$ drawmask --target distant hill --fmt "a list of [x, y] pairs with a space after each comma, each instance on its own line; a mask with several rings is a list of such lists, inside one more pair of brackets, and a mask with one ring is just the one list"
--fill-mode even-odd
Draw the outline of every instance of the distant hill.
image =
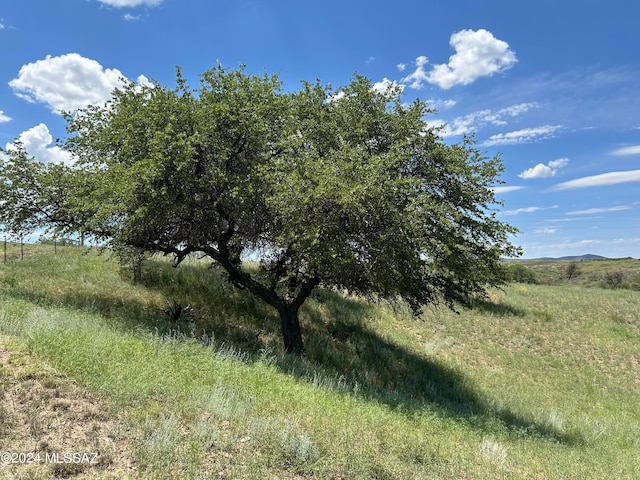
[[575, 261], [598, 260], [606, 260], [609, 258], [601, 256], [592, 254], [585, 254], [587, 255], [573, 256], [566, 256], [554, 258], [550, 257], [545, 257], [536, 259], [536, 260], [547, 261]]

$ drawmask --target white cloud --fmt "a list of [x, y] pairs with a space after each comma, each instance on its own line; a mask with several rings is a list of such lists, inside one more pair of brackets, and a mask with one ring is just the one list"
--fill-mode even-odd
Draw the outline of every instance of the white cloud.
[[544, 164], [538, 163], [535, 167], [528, 169], [524, 171], [520, 174], [518, 176], [524, 179], [541, 178], [545, 178], [550, 177], [555, 175], [555, 170]]
[[456, 118], [448, 124], [443, 135], [447, 137], [467, 134], [475, 132], [482, 127], [487, 124], [499, 126], [507, 124], [508, 118], [514, 118], [525, 113], [533, 108], [537, 108], [538, 104], [534, 102], [529, 102], [512, 105], [501, 109], [495, 110], [488, 109], [470, 113], [470, 114]]
[[559, 168], [566, 166], [569, 162], [568, 158], [563, 158], [551, 161], [546, 164], [539, 163], [534, 167], [528, 169], [519, 174], [518, 176], [524, 179], [546, 178], [554, 176], [557, 172]]
[[[401, 93], [404, 88], [404, 86], [400, 84], [385, 77], [382, 81], [376, 82], [372, 85], [371, 90], [381, 94], [385, 94], [391, 90], [399, 89]], [[333, 102], [338, 101], [346, 97], [346, 93], [341, 90], [333, 94], [328, 96], [328, 102]], [[143, 85], [150, 87], [153, 87], [153, 83], [152, 83], [145, 77], [142, 75], [138, 78], [137, 83]]]
[[517, 215], [521, 213], [532, 213], [543, 209], [543, 207], [539, 207], [533, 206], [531, 207], [527, 207], [521, 208], [514, 210], [508, 210], [501, 212], [505, 215]]
[[401, 63], [397, 64], [397, 67], [400, 72], [402, 72], [406, 69], [407, 65], [404, 63]]
[[328, 101], [329, 102], [331, 102], [338, 101], [346, 96], [345, 92], [343, 91], [339, 91], [334, 94], [329, 96]]
[[630, 171], [619, 171], [584, 177], [554, 185], [550, 190], [554, 191], [563, 190], [583, 188], [589, 187], [606, 186], [632, 182], [640, 182], [640, 170], [632, 170]]
[[547, 235], [556, 233], [559, 230], [555, 228], [546, 227], [542, 227], [534, 230], [534, 233], [538, 235]]
[[145, 87], [154, 87], [154, 84], [144, 75], [139, 75], [137, 78], [136, 82], [138, 87], [142, 86]]
[[399, 84], [395, 81], [390, 80], [385, 77], [382, 81], [374, 83], [372, 87], [373, 90], [380, 93], [385, 93], [391, 89], [399, 88], [401, 93], [404, 87], [404, 86]]
[[513, 191], [521, 190], [527, 188], [523, 186], [498, 186], [496, 187], [492, 187], [493, 192], [497, 194], [503, 193], [507, 193]]
[[[72, 164], [71, 154], [63, 150], [58, 146], [51, 146], [53, 139], [46, 125], [42, 123], [34, 127], [21, 133], [18, 138], [24, 147], [27, 153], [32, 156], [37, 160], [44, 163], [59, 163]], [[11, 150], [15, 148], [14, 143], [7, 143], [5, 150]]]
[[550, 138], [558, 130], [563, 127], [559, 125], [546, 125], [538, 127], [529, 128], [492, 136], [481, 144], [483, 146], [508, 145], [528, 143], [536, 140]]
[[[104, 69], [97, 61], [83, 57], [76, 53], [71, 53], [56, 57], [48, 56], [44, 59], [22, 66], [19, 72], [19, 76], [9, 82], [17, 96], [33, 103], [42, 103], [46, 105], [53, 111], [73, 111], [88, 105], [95, 105], [104, 103], [110, 98], [114, 89], [122, 87], [126, 78], [118, 69]], [[137, 85], [154, 86], [143, 74], [137, 78]]]
[[601, 208], [592, 208], [590, 209], [567, 212], [567, 215], [588, 215], [600, 213], [604, 213], [618, 211], [629, 210], [633, 207], [629, 206], [615, 206], [617, 207]]
[[451, 35], [450, 44], [456, 52], [449, 58], [449, 63], [435, 65], [430, 72], [426, 72], [424, 67], [428, 62], [427, 57], [421, 56], [416, 59], [416, 71], [404, 78], [402, 82], [409, 83], [411, 88], [420, 89], [427, 83], [433, 84], [443, 89], [448, 89], [456, 85], [467, 85], [482, 77], [490, 76], [511, 68], [517, 61], [515, 54], [509, 47], [508, 43], [495, 38], [491, 32], [483, 29], [476, 30], [462, 30]]
[[133, 15], [128, 13], [123, 16], [124, 20], [129, 21], [136, 21], [140, 20], [141, 16], [139, 15]]
[[3, 123], [11, 121], [11, 117], [7, 116], [4, 112], [0, 110], [0, 123]]
[[425, 56], [420, 56], [416, 58], [415, 65], [417, 66], [415, 71], [401, 80], [404, 83], [409, 83], [409, 87], [416, 89], [420, 89], [423, 88], [425, 82], [428, 82], [428, 75], [424, 68], [425, 65], [428, 64], [428, 58]]
[[509, 106], [504, 108], [497, 111], [497, 115], [502, 116], [515, 117], [527, 112], [528, 111], [533, 108], [536, 108], [540, 105], [536, 102], [529, 102], [525, 103], [522, 103]]
[[465, 116], [456, 118], [449, 123], [446, 123], [443, 133], [443, 137], [459, 136], [476, 132], [479, 127], [479, 123], [478, 118], [474, 112]]
[[53, 58], [50, 54], [44, 59], [22, 66], [19, 72], [19, 76], [9, 82], [16, 95], [30, 102], [45, 104], [54, 111], [66, 110], [72, 111], [90, 104], [100, 104], [109, 99], [113, 90], [118, 87], [122, 86], [123, 75], [118, 69], [104, 69], [97, 61], [85, 58], [76, 53], [71, 53]]
[[129, 7], [136, 7], [142, 5], [153, 7], [161, 4], [165, 0], [97, 0], [101, 3], [118, 8]]
[[636, 146], [631, 146], [622, 148], [615, 150], [610, 153], [611, 155], [620, 156], [635, 155], [640, 154], [640, 145], [634, 145]]
[[548, 162], [548, 166], [554, 169], [558, 169], [563, 167], [569, 164], [569, 159], [567, 158], [561, 158]]
[[582, 218], [557, 218], [547, 219], [546, 222], [555, 223], [566, 223], [579, 221], [583, 221], [586, 219], [596, 219], [599, 217], [584, 217]]

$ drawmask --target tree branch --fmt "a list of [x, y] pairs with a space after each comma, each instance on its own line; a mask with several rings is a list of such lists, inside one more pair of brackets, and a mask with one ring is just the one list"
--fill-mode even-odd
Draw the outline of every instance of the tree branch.
[[314, 288], [320, 284], [320, 277], [314, 277], [304, 282], [303, 282], [297, 295], [291, 304], [292, 307], [298, 309], [302, 305], [312, 292]]
[[229, 255], [228, 249], [225, 244], [220, 243], [218, 249], [208, 246], [203, 246], [201, 250], [223, 267], [229, 276], [229, 279], [233, 285], [239, 288], [245, 288], [254, 295], [277, 309], [284, 304], [283, 300], [272, 290], [263, 285], [246, 272], [242, 271], [241, 266], [234, 261]]

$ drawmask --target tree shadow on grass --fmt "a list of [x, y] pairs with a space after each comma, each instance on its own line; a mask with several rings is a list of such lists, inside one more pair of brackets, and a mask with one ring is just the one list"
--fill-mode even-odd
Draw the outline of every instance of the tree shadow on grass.
[[513, 306], [509, 304], [500, 302], [496, 303], [486, 299], [480, 298], [473, 300], [471, 306], [472, 309], [497, 316], [513, 316], [522, 317], [526, 315], [526, 311], [522, 309]]
[[[438, 361], [416, 353], [377, 333], [367, 327], [367, 319], [376, 315], [375, 307], [359, 300], [347, 298], [336, 293], [325, 291], [320, 294], [317, 301], [325, 307], [322, 315], [309, 308], [308, 320], [303, 328], [307, 333], [307, 352], [305, 360], [281, 356], [278, 364], [282, 370], [311, 382], [350, 392], [355, 392], [367, 398], [384, 403], [410, 414], [418, 413], [427, 408], [444, 417], [457, 419], [487, 434], [498, 434], [505, 431], [522, 436], [538, 436], [569, 444], [583, 441], [574, 435], [565, 433], [501, 406], [492, 406], [473, 386], [470, 379], [461, 371]], [[520, 314], [508, 306], [503, 310], [485, 305], [492, 314], [502, 311], [508, 315]]]
[[[145, 272], [141, 284], [146, 288], [160, 293], [166, 300], [178, 302], [184, 306], [192, 307], [190, 331], [196, 338], [203, 335], [212, 337], [216, 343], [224, 343], [257, 358], [261, 351], [269, 350], [277, 351], [281, 343], [279, 331], [280, 322], [276, 311], [266, 304], [248, 293], [240, 290], [229, 283], [221, 269], [203, 267], [202, 265], [191, 265], [186, 262], [176, 269], [166, 264], [157, 265]], [[168, 326], [173, 329], [182, 329], [185, 325], [169, 321]]]
[[[67, 285], [62, 287], [53, 281], [46, 290], [34, 288], [24, 279], [14, 281], [8, 293], [12, 296], [45, 307], [61, 307], [98, 315], [109, 320], [112, 326], [128, 331], [143, 329], [161, 334], [199, 338], [205, 336], [219, 344], [224, 343], [254, 356], [266, 348], [274, 349], [278, 336], [266, 334], [277, 331], [279, 325], [277, 315], [269, 306], [230, 285], [218, 271], [185, 263], [175, 270], [167, 261], [149, 261], [144, 270], [142, 280], [136, 284], [128, 283], [129, 278], [122, 279], [114, 290], [110, 291], [85, 279], [81, 281], [73, 280], [73, 288], [69, 288], [69, 280], [65, 278]], [[190, 314], [174, 319], [172, 309], [177, 305], [188, 308]], [[90, 268], [90, 264], [80, 264], [77, 278], [84, 276], [82, 269]], [[143, 289], [156, 295], [139, 294], [136, 289]]]
[[[176, 270], [165, 264], [155, 264], [143, 277], [143, 287], [164, 297], [193, 307], [192, 325], [182, 325], [172, 321], [155, 306], [144, 305], [137, 297], [119, 298], [115, 295], [100, 294], [89, 288], [84, 292], [71, 292], [56, 295], [31, 291], [27, 288], [13, 288], [14, 295], [36, 303], [65, 307], [97, 313], [126, 329], [145, 329], [162, 333], [178, 330], [197, 338], [203, 333], [212, 334], [217, 345], [224, 344], [246, 353], [246, 361], [256, 361], [267, 351], [276, 356], [276, 366], [282, 371], [314, 384], [386, 404], [408, 414], [420, 413], [426, 408], [442, 416], [462, 421], [483, 432], [499, 434], [505, 430], [523, 436], [539, 436], [566, 443], [574, 443], [582, 440], [504, 408], [493, 407], [473, 386], [463, 372], [398, 345], [390, 338], [384, 338], [367, 326], [367, 319], [379, 314], [375, 305], [322, 289], [303, 308], [303, 332], [306, 342], [306, 357], [300, 358], [282, 355], [278, 318], [276, 312], [258, 300], [228, 284], [220, 273], [209, 269], [185, 265]], [[508, 306], [480, 303], [478, 309], [499, 315], [521, 315], [518, 311]]]

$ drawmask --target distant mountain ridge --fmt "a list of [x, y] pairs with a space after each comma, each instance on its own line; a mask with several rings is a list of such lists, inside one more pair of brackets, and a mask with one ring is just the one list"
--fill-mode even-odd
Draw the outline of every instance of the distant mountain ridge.
[[552, 257], [545, 257], [536, 259], [536, 260], [553, 261], [572, 261], [595, 260], [606, 260], [609, 258], [601, 256], [592, 254], [584, 254], [586, 255], [572, 256], [566, 256], [554, 258]]

